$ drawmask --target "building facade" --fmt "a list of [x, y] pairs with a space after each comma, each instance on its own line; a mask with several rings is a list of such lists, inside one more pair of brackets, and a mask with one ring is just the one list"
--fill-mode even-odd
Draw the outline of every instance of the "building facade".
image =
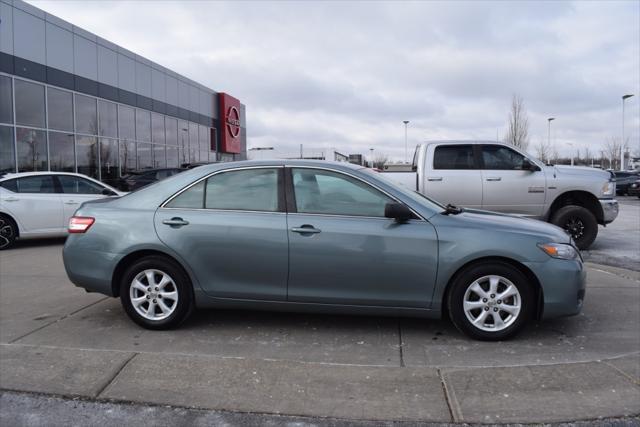
[[246, 158], [246, 131], [245, 106], [229, 94], [219, 93], [97, 36], [19, 0], [0, 0], [0, 173], [50, 170], [78, 172], [109, 182], [131, 171], [152, 168], [175, 167], [188, 163], [238, 160]]

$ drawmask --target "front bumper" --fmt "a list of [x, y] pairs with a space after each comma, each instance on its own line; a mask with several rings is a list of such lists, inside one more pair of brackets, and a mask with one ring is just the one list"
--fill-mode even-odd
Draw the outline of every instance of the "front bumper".
[[599, 200], [603, 213], [603, 223], [606, 224], [610, 223], [614, 221], [618, 215], [619, 209], [618, 201], [615, 199], [601, 199]]
[[546, 262], [540, 263], [525, 263], [534, 273], [538, 278], [542, 288], [543, 305], [541, 318], [546, 319], [579, 314], [582, 309], [584, 301], [586, 288], [586, 272], [583, 264], [581, 260], [574, 260], [550, 259]]

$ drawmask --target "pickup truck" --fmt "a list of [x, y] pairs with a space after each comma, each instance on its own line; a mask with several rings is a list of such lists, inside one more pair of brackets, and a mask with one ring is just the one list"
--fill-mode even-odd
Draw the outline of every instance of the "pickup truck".
[[605, 225], [612, 222], [618, 215], [618, 203], [614, 198], [616, 193], [614, 176], [609, 172], [587, 167], [549, 166], [512, 146], [497, 142], [479, 141], [437, 141], [418, 145], [414, 157], [412, 172], [385, 172], [387, 177], [445, 205], [450, 204], [468, 208], [499, 212], [543, 220], [559, 226], [571, 235], [579, 249], [587, 249], [594, 241], [598, 232], [598, 224]]

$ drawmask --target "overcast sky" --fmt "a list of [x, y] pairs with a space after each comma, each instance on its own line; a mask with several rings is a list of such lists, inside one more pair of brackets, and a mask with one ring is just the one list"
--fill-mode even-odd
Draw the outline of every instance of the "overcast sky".
[[495, 139], [504, 135], [512, 93], [522, 96], [529, 116], [531, 146], [547, 138], [547, 117], [556, 117], [551, 132], [561, 155], [582, 146], [598, 152], [607, 138], [622, 136], [622, 94], [637, 94], [626, 102], [626, 134], [635, 148], [640, 147], [640, 1], [564, 2], [340, 2], [76, 1], [30, 1], [37, 6], [218, 91], [229, 92], [247, 105], [248, 147], [274, 146], [281, 152], [296, 153], [302, 143], [307, 154], [330, 146], [346, 153], [368, 153], [370, 148], [399, 160], [404, 157], [404, 120], [410, 120], [408, 135], [410, 153], [417, 142], [436, 139]]

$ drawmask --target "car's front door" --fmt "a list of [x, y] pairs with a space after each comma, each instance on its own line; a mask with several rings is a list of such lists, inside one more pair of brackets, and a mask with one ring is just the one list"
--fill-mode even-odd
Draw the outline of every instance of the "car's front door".
[[384, 217], [385, 204], [394, 200], [383, 192], [358, 178], [342, 172], [313, 168], [294, 167], [287, 170], [288, 186], [289, 267], [288, 301], [373, 306], [430, 308], [437, 267], [437, 238], [434, 228], [429, 222], [418, 218], [402, 223]]
[[160, 239], [181, 257], [190, 267], [204, 291], [213, 297], [265, 300], [285, 300], [288, 268], [288, 243], [282, 179], [283, 167], [252, 167], [218, 172], [188, 188], [171, 199], [158, 209], [155, 216], [155, 227]]
[[508, 147], [489, 144], [482, 146], [481, 151], [483, 187], [483, 199], [482, 208], [486, 210], [535, 217], [542, 216], [545, 200], [546, 182], [545, 173], [541, 170], [532, 171], [526, 168], [525, 156]]
[[37, 175], [18, 178], [16, 182], [17, 192], [6, 197], [3, 202], [21, 225], [23, 234], [56, 234], [64, 232], [65, 228], [62, 215], [62, 202], [52, 175], [37, 174]]
[[84, 178], [72, 175], [54, 175], [58, 181], [62, 190], [61, 196], [63, 207], [63, 222], [66, 225], [75, 212], [83, 202], [106, 197], [103, 191], [107, 188]]

